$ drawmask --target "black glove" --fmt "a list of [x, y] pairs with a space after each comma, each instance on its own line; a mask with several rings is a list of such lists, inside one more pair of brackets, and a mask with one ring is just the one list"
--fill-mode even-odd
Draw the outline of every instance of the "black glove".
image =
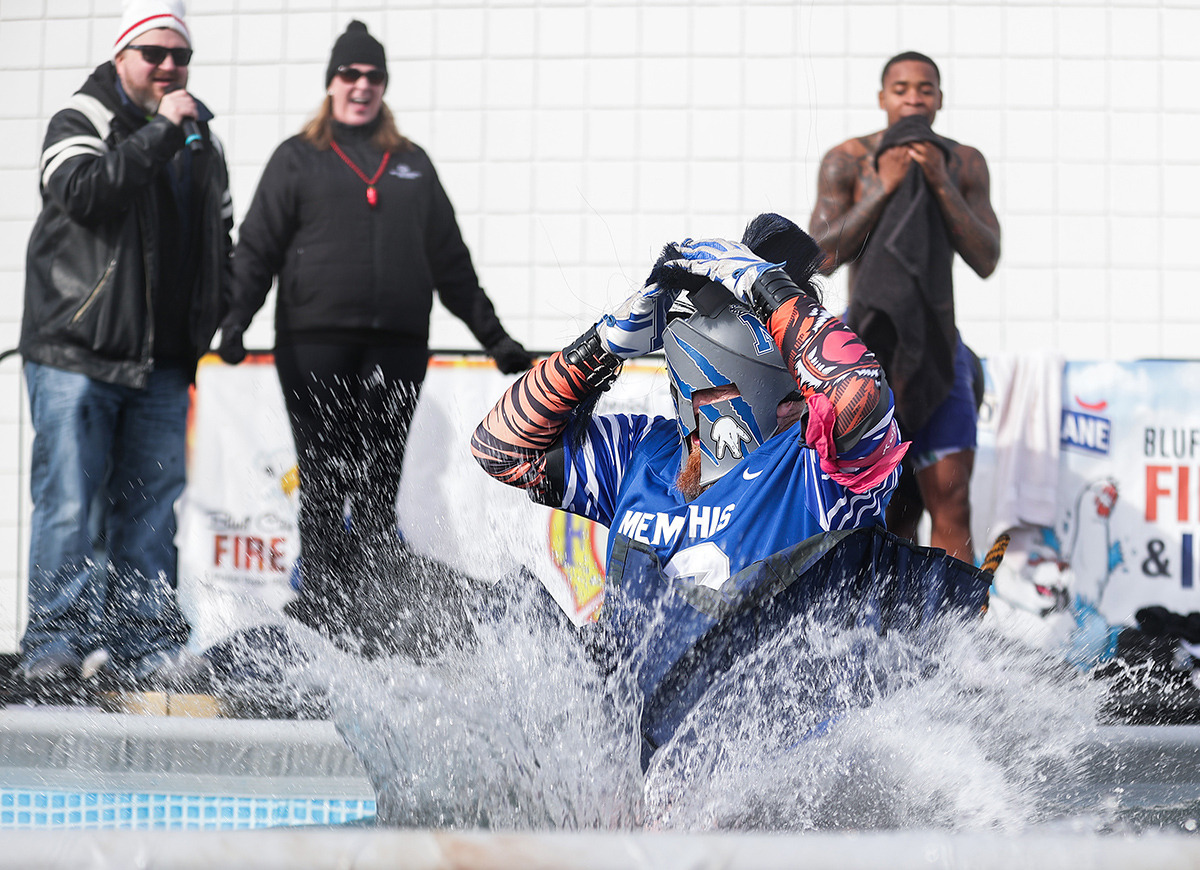
[[236, 365], [245, 359], [247, 354], [243, 342], [244, 328], [230, 325], [221, 325], [221, 338], [217, 352], [221, 359], [229, 365]]
[[533, 356], [519, 343], [507, 335], [486, 349], [488, 354], [492, 357], [499, 371], [505, 374], [515, 374], [530, 369], [533, 363]]

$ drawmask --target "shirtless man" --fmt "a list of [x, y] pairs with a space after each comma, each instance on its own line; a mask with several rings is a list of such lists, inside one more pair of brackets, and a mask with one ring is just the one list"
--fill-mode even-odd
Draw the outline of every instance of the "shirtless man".
[[[897, 396], [897, 412], [905, 438], [914, 442], [905, 465], [915, 476], [917, 493], [898, 490], [887, 513], [890, 530], [914, 539], [923, 504], [932, 520], [931, 544], [964, 561], [974, 562], [969, 525], [969, 484], [975, 449], [974, 355], [962, 344], [954, 324], [950, 265], [955, 252], [984, 279], [995, 270], [1000, 254], [1000, 226], [990, 201], [990, 179], [986, 161], [977, 149], [934, 134], [930, 128], [943, 103], [939, 69], [929, 57], [907, 51], [889, 60], [883, 70], [879, 104], [886, 114], [888, 129], [848, 140], [826, 153], [819, 170], [818, 197], [808, 228], [826, 254], [825, 275], [850, 262], [848, 324], [858, 332], [883, 363]], [[930, 252], [920, 251], [911, 260], [927, 263], [929, 273], [913, 280], [877, 239], [892, 238], [902, 198], [906, 207], [915, 197], [924, 197], [932, 214], [927, 223]], [[925, 193], [915, 192], [922, 178]]]

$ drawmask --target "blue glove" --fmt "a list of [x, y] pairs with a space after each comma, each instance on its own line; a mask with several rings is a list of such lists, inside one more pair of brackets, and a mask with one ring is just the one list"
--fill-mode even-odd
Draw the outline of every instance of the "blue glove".
[[597, 325], [597, 333], [603, 347], [612, 354], [623, 359], [638, 357], [662, 348], [668, 309], [678, 295], [678, 291], [667, 290], [654, 283], [648, 283], [626, 300], [614, 313], [605, 315]]
[[779, 268], [781, 264], [773, 264], [762, 259], [746, 246], [736, 242], [718, 239], [696, 240], [686, 239], [677, 246], [681, 258], [672, 261], [667, 265], [685, 269], [690, 272], [721, 284], [740, 300], [747, 304], [752, 304], [752, 289], [759, 276], [768, 270]]

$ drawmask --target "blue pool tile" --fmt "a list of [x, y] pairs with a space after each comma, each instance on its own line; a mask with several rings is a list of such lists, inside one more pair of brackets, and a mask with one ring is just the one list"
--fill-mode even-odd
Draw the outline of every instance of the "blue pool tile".
[[113, 829], [228, 830], [311, 824], [338, 824], [370, 818], [375, 812], [374, 801], [307, 798], [244, 797], [112, 792], [75, 793], [62, 791], [0, 788], [0, 828]]

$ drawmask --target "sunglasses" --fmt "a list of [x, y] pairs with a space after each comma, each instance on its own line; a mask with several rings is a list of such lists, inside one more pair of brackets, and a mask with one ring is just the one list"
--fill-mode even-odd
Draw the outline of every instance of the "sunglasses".
[[194, 51], [189, 48], [169, 48], [153, 45], [131, 45], [125, 46], [140, 52], [144, 61], [152, 66], [160, 66], [164, 61], [169, 53], [176, 67], [188, 67]]
[[371, 85], [378, 85], [383, 83], [386, 78], [386, 74], [383, 70], [377, 69], [373, 69], [369, 71], [363, 71], [353, 67], [345, 66], [338, 66], [336, 73], [337, 77], [347, 84], [353, 84], [357, 82], [360, 77], [365, 76]]

